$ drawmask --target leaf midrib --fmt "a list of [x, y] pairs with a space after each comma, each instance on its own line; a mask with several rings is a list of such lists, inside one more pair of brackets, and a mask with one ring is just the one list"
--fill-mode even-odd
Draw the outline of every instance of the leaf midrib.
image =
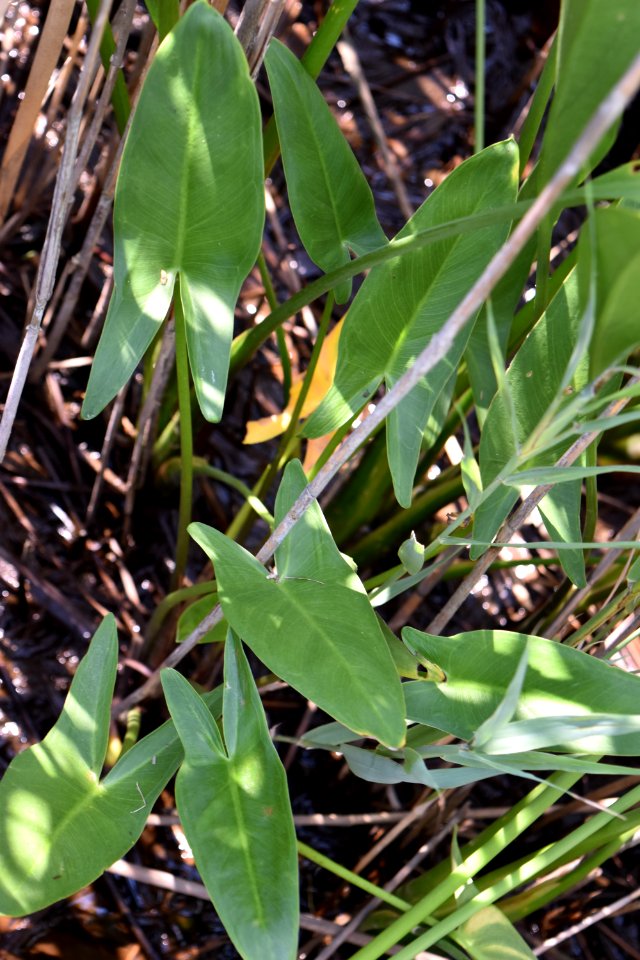
[[[176, 266], [179, 271], [183, 267], [185, 251], [186, 223], [191, 211], [189, 202], [191, 178], [192, 146], [196, 138], [196, 130], [202, 126], [198, 120], [198, 112], [196, 108], [196, 102], [195, 97], [190, 103], [190, 107], [187, 114], [187, 130], [186, 143], [184, 149], [179, 191], [178, 216], [178, 229], [176, 249]], [[194, 52], [194, 71], [193, 90], [197, 93], [199, 89], [202, 70], [203, 50], [202, 43], [196, 42]]]

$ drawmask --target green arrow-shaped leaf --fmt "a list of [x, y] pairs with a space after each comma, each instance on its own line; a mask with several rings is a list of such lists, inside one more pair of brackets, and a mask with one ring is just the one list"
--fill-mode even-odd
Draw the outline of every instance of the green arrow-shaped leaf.
[[226, 749], [216, 725], [201, 698], [178, 672], [166, 669], [161, 675], [165, 695], [186, 752], [176, 782], [177, 807], [205, 886], [235, 946], [245, 960], [294, 960], [298, 941], [298, 891], [296, 843], [285, 773], [271, 740], [260, 698], [239, 640], [230, 632], [225, 644], [225, 673], [223, 715]]
[[[333, 387], [307, 423], [304, 432], [306, 436], [320, 436], [341, 425], [362, 407], [383, 379], [391, 389], [435, 335], [475, 281], [507, 235], [508, 222], [448, 238], [374, 268], [364, 282], [347, 315], [340, 340], [337, 368]], [[426, 201], [398, 235], [398, 239], [451, 220], [512, 203], [517, 193], [518, 151], [513, 140], [495, 144], [459, 166]], [[387, 447], [396, 496], [401, 505], [408, 507], [425, 427], [439, 395], [455, 373], [471, 329], [471, 323], [457, 337], [447, 355], [392, 412], [387, 423]]]
[[[71, 894], [97, 878], [108, 866], [125, 854], [140, 836], [155, 800], [177, 767], [183, 752], [172, 722], [165, 724], [139, 742], [121, 758], [103, 780], [99, 779], [106, 752], [110, 721], [110, 706], [117, 666], [117, 638], [114, 618], [108, 615], [99, 628], [77, 670], [58, 721], [42, 742], [23, 751], [12, 760], [0, 784], [0, 912], [14, 917], [29, 914]], [[217, 692], [209, 696], [212, 704], [219, 698]]]
[[[577, 728], [567, 737], [559, 728], [557, 745], [565, 743], [572, 753], [580, 751], [592, 754], [634, 755], [638, 753], [640, 737], [637, 733], [616, 732], [614, 712], [620, 715], [620, 729], [629, 729], [635, 721], [628, 721], [637, 714], [640, 695], [640, 679], [576, 649], [543, 638], [496, 630], [474, 631], [451, 637], [438, 637], [405, 627], [403, 637], [411, 646], [440, 667], [445, 675], [442, 682], [410, 682], [404, 685], [408, 718], [436, 727], [462, 739], [471, 740], [477, 730], [499, 707], [527, 648], [528, 652], [528, 667], [514, 715], [516, 722], [547, 717], [570, 718], [610, 714], [609, 726], [602, 725], [603, 735], [581, 736]], [[513, 744], [515, 751], [520, 748], [514, 736]]]
[[405, 734], [403, 693], [393, 661], [376, 616], [365, 594], [336, 582], [324, 582], [319, 578], [273, 580], [250, 553], [215, 529], [196, 523], [189, 526], [190, 533], [214, 563], [219, 596], [225, 616], [232, 627], [271, 670], [343, 724], [364, 736], [371, 736], [390, 746], [401, 746]]
[[123, 155], [115, 201], [114, 291], [103, 332], [95, 357], [83, 407], [83, 416], [94, 417], [128, 380], [168, 312], [178, 274], [186, 324], [189, 358], [199, 404], [206, 419], [220, 420], [226, 387], [235, 302], [241, 285], [256, 258], [262, 234], [264, 207], [260, 109], [244, 54], [229, 25], [214, 9], [201, 0], [192, 6], [161, 45], [147, 75]]

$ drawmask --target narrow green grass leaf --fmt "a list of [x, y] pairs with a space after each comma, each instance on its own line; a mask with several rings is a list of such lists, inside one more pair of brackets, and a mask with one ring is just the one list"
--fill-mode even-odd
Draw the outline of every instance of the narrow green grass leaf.
[[[445, 679], [441, 682], [410, 682], [403, 685], [409, 719], [441, 729], [469, 742], [479, 727], [496, 709], [502, 700], [527, 645], [529, 652], [529, 664], [514, 717], [517, 721], [543, 717], [588, 717], [600, 714], [618, 715], [622, 724], [627, 717], [636, 715], [640, 701], [640, 678], [577, 650], [542, 638], [503, 631], [475, 631], [451, 637], [437, 637], [405, 627], [402, 639], [442, 669]], [[608, 729], [602, 735], [583, 737], [577, 734], [564, 741], [560, 735], [556, 745], [574, 752], [611, 755], [637, 755], [640, 749], [640, 735], [633, 733], [615, 733]]]
[[191, 534], [214, 563], [220, 599], [225, 616], [232, 627], [272, 671], [343, 724], [364, 736], [371, 736], [392, 747], [401, 746], [405, 733], [402, 687], [376, 615], [365, 594], [336, 582], [324, 582], [318, 579], [295, 579], [273, 580], [249, 552], [211, 527], [197, 523], [190, 525]]
[[[506, 752], [500, 756], [499, 762], [502, 770], [518, 777], [524, 771], [559, 771], [586, 774], [614, 776], [625, 776], [634, 775], [635, 767], [604, 763], [596, 757], [586, 756], [572, 756], [562, 753], [553, 753], [540, 750], [523, 751]], [[497, 758], [482, 751], [472, 750], [464, 746], [440, 746], [425, 748], [420, 746], [416, 748], [421, 757], [427, 759], [439, 758], [449, 764], [454, 763], [469, 767], [476, 768], [481, 764], [495, 764]]]
[[625, 473], [636, 474], [640, 473], [640, 466], [625, 464], [615, 464], [596, 467], [542, 467], [523, 470], [505, 479], [505, 483], [514, 486], [570, 482], [574, 480], [581, 480], [585, 478], [615, 473], [616, 474]]
[[184, 677], [172, 670], [162, 671], [162, 682], [166, 698], [186, 754], [176, 780], [176, 806], [204, 883], [234, 945], [245, 960], [295, 960], [298, 938], [298, 890], [296, 841], [285, 773], [270, 737], [260, 698], [239, 640], [230, 632], [225, 645], [225, 672], [223, 714], [225, 746], [221, 740], [218, 728], [203, 702]]
[[[376, 217], [373, 196], [359, 165], [319, 89], [297, 58], [280, 41], [272, 40], [265, 58], [285, 172], [290, 206], [299, 235], [310, 258], [326, 272], [349, 262], [351, 250], [358, 256], [383, 246], [387, 239]], [[344, 303], [351, 294], [351, 280], [336, 286], [335, 296], [337, 303]]]
[[600, 776], [637, 776], [637, 767], [606, 763], [587, 756], [574, 757], [561, 753], [551, 753], [540, 750], [534, 750], [522, 753], [510, 753], [501, 755], [500, 762], [504, 768], [515, 775], [519, 775], [519, 771], [558, 771]]
[[[304, 433], [308, 436], [320, 436], [341, 425], [364, 405], [383, 379], [389, 389], [413, 363], [485, 267], [506, 236], [509, 223], [505, 223], [445, 240], [393, 260], [371, 271], [350, 308], [340, 340], [337, 368], [333, 388], [307, 423]], [[518, 157], [514, 141], [495, 144], [462, 164], [437, 188], [397, 236], [400, 240], [428, 227], [504, 205], [516, 197]], [[437, 398], [455, 372], [470, 332], [471, 324], [457, 338], [451, 351], [391, 414], [387, 423], [387, 448], [396, 496], [403, 507], [408, 506], [425, 427]]]
[[[515, 752], [537, 750], [552, 747], [559, 743], [569, 744], [579, 739], [585, 745], [592, 738], [607, 738], [613, 741], [617, 737], [627, 734], [635, 734], [638, 746], [640, 746], [640, 715], [626, 715], [606, 713], [593, 713], [586, 716], [569, 716], [537, 717], [505, 724], [502, 729], [498, 729], [478, 745], [486, 754], [509, 754]], [[597, 753], [597, 749], [590, 749], [590, 753]]]
[[114, 264], [115, 289], [91, 372], [82, 416], [94, 417], [127, 381], [167, 315], [178, 274], [187, 330], [189, 358], [199, 404], [206, 419], [220, 420], [227, 380], [234, 308], [240, 286], [258, 254], [264, 219], [264, 204], [260, 109], [242, 49], [226, 21], [202, 0], [192, 6], [160, 46], [147, 75], [125, 147], [116, 191], [114, 217], [115, 239]]
[[117, 635], [112, 615], [103, 620], [77, 670], [58, 721], [42, 742], [27, 749], [13, 759], [0, 782], [0, 912], [14, 917], [29, 914], [71, 894], [96, 879], [111, 864], [125, 854], [139, 838], [156, 799], [176, 769], [183, 753], [173, 723], [164, 724], [125, 753], [103, 780], [99, 779], [106, 751], [110, 722], [109, 708], [115, 680], [117, 660]]

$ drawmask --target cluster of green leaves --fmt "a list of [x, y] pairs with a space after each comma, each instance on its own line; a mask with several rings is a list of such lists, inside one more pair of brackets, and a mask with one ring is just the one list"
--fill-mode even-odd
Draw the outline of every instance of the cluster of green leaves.
[[[214, 564], [216, 583], [182, 614], [179, 640], [219, 601], [224, 619], [204, 640], [225, 643], [223, 688], [203, 696], [172, 669], [161, 677], [171, 720], [139, 741], [103, 776], [117, 657], [115, 621], [105, 619], [75, 675], [62, 713], [46, 739], [15, 757], [0, 784], [0, 911], [22, 916], [65, 896], [94, 879], [136, 842], [158, 793], [177, 770], [176, 804], [205, 885], [237, 949], [246, 960], [295, 958], [298, 921], [296, 842], [286, 782], [242, 643], [270, 670], [324, 710], [333, 721], [309, 734], [302, 746], [341, 751], [354, 775], [381, 783], [408, 782], [442, 790], [507, 772], [536, 782], [532, 794], [469, 848], [457, 851], [447, 880], [436, 870], [358, 958], [372, 960], [410, 935], [401, 959], [438, 942], [451, 957], [533, 956], [503, 911], [491, 906], [516, 886], [513, 872], [474, 884], [471, 879], [583, 773], [633, 773], [633, 769], [600, 759], [638, 755], [640, 747], [639, 680], [583, 652], [541, 637], [487, 629], [445, 638], [406, 628], [399, 640], [379, 616], [350, 558], [341, 553], [319, 505], [314, 501], [277, 547], [271, 573], [237, 542], [203, 523], [191, 524], [190, 533]], [[288, 48], [273, 40], [266, 61], [291, 210], [302, 242], [340, 304], [350, 299], [352, 276], [372, 266], [345, 316], [333, 386], [305, 427], [305, 436], [316, 437], [349, 424], [383, 383], [390, 391], [436, 334], [505, 240], [524, 209], [550, 179], [593, 111], [636, 53], [640, 11], [635, 0], [615, 0], [604, 30], [597, 0], [563, 0], [556, 52], [540, 90], [555, 91], [537, 164], [524, 184], [519, 183], [547, 101], [536, 103], [520, 145], [512, 139], [491, 145], [457, 167], [390, 243], [378, 223], [370, 188], [314, 82]], [[554, 484], [539, 508], [567, 575], [578, 587], [585, 584], [581, 483], [600, 470], [590, 458], [568, 471], [553, 466], [577, 437], [609, 429], [600, 414], [613, 399], [637, 395], [637, 386], [622, 386], [623, 365], [640, 338], [633, 311], [640, 296], [640, 188], [632, 164], [582, 185], [612, 140], [612, 131], [562, 202], [589, 207], [578, 246], [560, 270], [547, 277], [552, 216], [427, 378], [399, 403], [386, 422], [386, 449], [374, 442], [377, 475], [387, 479], [399, 504], [411, 514], [424, 463], [468, 383], [482, 430], [477, 458], [467, 435], [462, 473], [469, 506], [453, 527], [474, 515], [464, 540], [479, 557], [495, 536], [521, 491], [533, 482]], [[197, 402], [205, 419], [220, 420], [231, 360], [235, 298], [259, 251], [264, 219], [262, 137], [257, 96], [240, 45], [222, 17], [200, 0], [174, 25], [170, 7], [159, 3], [164, 39], [148, 72], [125, 148], [115, 201], [115, 290], [85, 396], [84, 415], [96, 415], [126, 383], [173, 307], [184, 332]], [[526, 862], [519, 883], [577, 855], [603, 856], [623, 841], [631, 821], [612, 833], [611, 815], [601, 811], [588, 827]], [[396, 593], [421, 579], [424, 559], [452, 539], [450, 531], [425, 551], [412, 539], [400, 550], [406, 576], [392, 571], [387, 580]], [[276, 525], [286, 517], [308, 482], [299, 460], [289, 460], [274, 503]], [[533, 259], [539, 263], [536, 299], [515, 314]], [[618, 804], [620, 812], [637, 801], [630, 794]], [[634, 408], [614, 423], [634, 422]]]

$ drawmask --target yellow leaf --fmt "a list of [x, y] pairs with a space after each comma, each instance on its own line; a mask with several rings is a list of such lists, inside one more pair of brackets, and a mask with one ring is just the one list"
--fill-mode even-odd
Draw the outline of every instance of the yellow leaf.
[[[343, 321], [341, 320], [327, 336], [323, 343], [310, 387], [300, 414], [300, 419], [307, 417], [317, 408], [331, 386], [335, 375], [339, 338]], [[256, 420], [247, 423], [244, 444], [253, 444], [266, 441], [282, 434], [288, 427], [302, 387], [304, 375], [298, 374], [293, 382], [287, 407], [280, 413]]]

